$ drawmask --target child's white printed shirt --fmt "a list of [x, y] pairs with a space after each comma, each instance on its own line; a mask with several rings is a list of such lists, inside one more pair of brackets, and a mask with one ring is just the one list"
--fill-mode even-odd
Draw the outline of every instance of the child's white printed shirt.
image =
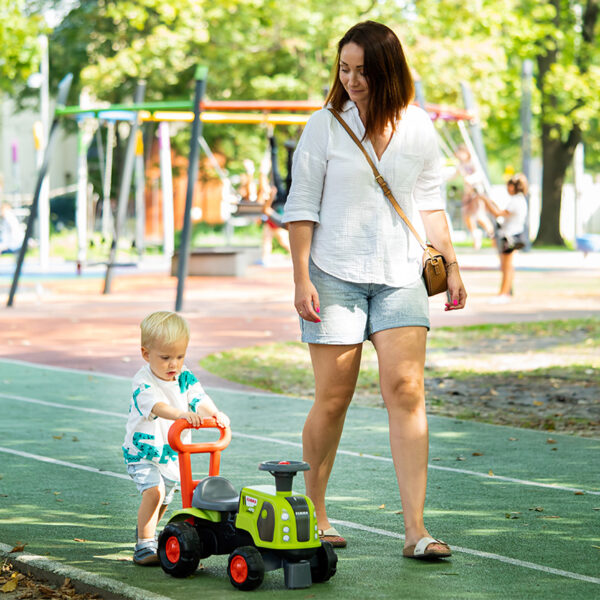
[[[145, 462], [151, 462], [156, 464], [164, 477], [174, 481], [180, 481], [178, 454], [168, 445], [168, 431], [174, 421], [158, 417], [152, 413], [153, 406], [158, 402], [163, 402], [180, 410], [196, 412], [196, 407], [209, 397], [193, 374], [185, 366], [176, 381], [164, 381], [155, 376], [148, 365], [144, 365], [135, 375], [132, 385], [132, 395], [123, 448], [123, 453], [126, 464]], [[185, 431], [182, 435], [182, 442], [190, 439], [190, 431]]]

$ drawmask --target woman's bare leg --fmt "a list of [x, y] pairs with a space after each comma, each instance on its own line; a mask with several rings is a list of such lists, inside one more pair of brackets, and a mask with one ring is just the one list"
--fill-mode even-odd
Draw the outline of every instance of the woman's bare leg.
[[315, 400], [306, 420], [303, 431], [303, 459], [310, 464], [311, 469], [304, 472], [307, 495], [311, 498], [315, 506], [319, 529], [327, 530], [330, 526], [325, 507], [325, 493], [343, 428], [346, 413], [353, 396], [360, 367], [362, 344], [338, 346], [317, 344], [309, 344], [315, 379]]
[[[399, 486], [405, 526], [405, 546], [415, 544], [423, 537], [429, 535], [424, 523], [423, 513], [426, 493], [429, 443], [427, 418], [425, 408], [424, 379], [424, 371], [426, 340], [427, 330], [423, 327], [404, 327], [385, 330], [375, 333], [371, 338], [378, 356], [381, 391], [389, 416], [389, 429], [391, 450]], [[439, 551], [444, 551], [444, 547], [439, 546]]]
[[506, 254], [500, 254], [500, 261], [502, 277], [501, 286], [499, 294], [502, 295], [510, 295], [513, 287], [514, 277], [514, 262], [513, 258], [514, 252]]

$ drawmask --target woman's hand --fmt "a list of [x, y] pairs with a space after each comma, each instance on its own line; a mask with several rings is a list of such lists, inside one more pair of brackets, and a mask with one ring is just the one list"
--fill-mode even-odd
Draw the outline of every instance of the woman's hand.
[[309, 279], [295, 285], [295, 296], [294, 305], [300, 317], [307, 321], [314, 322], [318, 322], [322, 321], [319, 317], [320, 307], [318, 294], [316, 288]]
[[458, 267], [457, 263], [453, 263], [448, 266], [447, 271], [447, 280], [448, 284], [447, 297], [447, 301], [445, 304], [445, 311], [461, 309], [465, 307], [467, 295]]

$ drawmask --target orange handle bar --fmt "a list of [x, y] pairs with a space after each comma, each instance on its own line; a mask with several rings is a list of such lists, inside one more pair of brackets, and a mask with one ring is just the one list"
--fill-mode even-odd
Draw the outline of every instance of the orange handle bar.
[[[196, 453], [210, 453], [209, 476], [218, 476], [220, 469], [220, 452], [229, 445], [231, 438], [231, 429], [228, 427], [222, 428], [213, 417], [205, 417], [199, 426], [194, 426], [184, 419], [178, 419], [171, 426], [168, 433], [168, 441], [172, 449], [178, 452], [179, 457], [182, 503], [183, 508], [191, 508], [193, 493], [198, 481], [192, 479], [192, 472], [190, 455]], [[219, 439], [213, 442], [209, 442], [185, 444], [181, 440], [181, 434], [184, 430], [190, 428], [198, 429], [203, 428], [217, 428], [221, 431]]]
[[[202, 419], [200, 426], [194, 426], [184, 419], [178, 419], [171, 425], [168, 435], [168, 441], [171, 448], [179, 453], [183, 452], [192, 454], [197, 453], [210, 453], [224, 450], [229, 444], [231, 440], [231, 431], [229, 427], [224, 428], [218, 425], [216, 421], [213, 417], [206, 417]], [[185, 444], [181, 441], [181, 433], [185, 430], [191, 428], [197, 429], [204, 428], [216, 428], [220, 430], [220, 438], [213, 442], [208, 442]]]

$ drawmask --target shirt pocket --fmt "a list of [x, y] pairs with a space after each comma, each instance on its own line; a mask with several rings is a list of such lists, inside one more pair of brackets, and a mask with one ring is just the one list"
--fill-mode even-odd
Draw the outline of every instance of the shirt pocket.
[[395, 156], [394, 161], [393, 188], [400, 192], [412, 192], [418, 177], [423, 167], [424, 161], [420, 155], [401, 152]]

